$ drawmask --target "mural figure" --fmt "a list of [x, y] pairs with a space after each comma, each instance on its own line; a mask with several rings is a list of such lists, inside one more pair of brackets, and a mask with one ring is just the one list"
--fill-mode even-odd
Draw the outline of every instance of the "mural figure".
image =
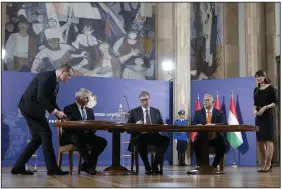
[[[77, 70], [79, 75], [99, 77], [124, 77], [134, 79], [138, 78], [147, 79], [155, 79], [154, 70], [156, 66], [155, 57], [155, 15], [152, 17], [143, 17], [140, 13], [140, 3], [102, 3], [98, 2], [95, 3], [9, 3], [7, 9], [6, 36], [5, 48], [7, 52], [5, 59], [5, 70], [14, 71], [23, 71], [40, 72], [55, 69], [62, 64], [69, 63]], [[134, 71], [128, 75], [128, 69], [141, 65], [135, 61], [136, 57], [144, 59], [138, 62], [142, 62], [142, 69], [150, 70], [150, 74], [146, 73], [141, 77], [139, 72]], [[124, 75], [125, 68], [128, 68], [126, 72]]]
[[101, 65], [98, 66], [100, 67], [96, 67], [89, 75], [90, 76], [107, 77], [114, 77], [113, 66], [112, 64], [114, 64], [113, 59], [109, 52], [109, 45], [105, 42], [101, 44], [100, 44], [99, 48], [99, 52], [101, 52], [102, 56], [100, 57], [102, 57], [100, 61], [101, 61]]
[[113, 49], [115, 56], [119, 57], [119, 60], [121, 64], [120, 73], [122, 76], [125, 66], [132, 63], [134, 60], [136, 56], [142, 56], [144, 55], [144, 51], [142, 42], [136, 37], [138, 37], [138, 33], [136, 31], [132, 30], [128, 33], [128, 35], [124, 37], [122, 37], [114, 44]]
[[22, 15], [21, 14], [18, 18], [18, 22], [17, 26], [19, 30], [20, 31], [16, 33], [12, 33], [9, 37], [6, 44], [6, 55], [5, 60], [7, 67], [8, 71], [20, 71], [29, 72], [30, 70], [31, 65], [30, 64], [30, 60], [35, 57], [36, 51], [37, 53], [36, 45], [35, 41], [33, 37], [29, 35], [28, 28], [29, 30], [29, 25], [26, 18]]
[[82, 31], [82, 34], [79, 34], [76, 39], [72, 44], [76, 49], [87, 52], [87, 64], [83, 66], [84, 67], [80, 69], [85, 69], [85, 71], [81, 71], [86, 74], [92, 70], [96, 68], [101, 66], [102, 62], [101, 63], [103, 56], [102, 58], [103, 55], [100, 49], [99, 50], [99, 45], [100, 43], [97, 38], [92, 35], [92, 32], [93, 34], [94, 30], [92, 30], [90, 25], [85, 25]]
[[146, 76], [151, 78], [154, 73], [154, 66], [152, 61], [151, 64], [150, 68], [144, 67], [144, 59], [139, 57], [137, 58], [135, 58], [134, 63], [136, 64], [132, 65], [127, 65], [123, 73], [123, 78], [141, 79], [146, 79]]
[[45, 32], [47, 43], [45, 44], [45, 48], [42, 49], [36, 56], [33, 63], [31, 71], [34, 72], [40, 72], [42, 71], [58, 69], [62, 64], [67, 63], [71, 65], [78, 70], [80, 66], [84, 65], [82, 64], [87, 64], [87, 61], [84, 61], [85, 56], [86, 52], [82, 52], [81, 54], [74, 54], [78, 51], [76, 49], [66, 44], [60, 44], [59, 41], [60, 40], [56, 34], [49, 30], [48, 32]]
[[197, 80], [208, 79], [215, 79], [214, 75], [216, 71], [220, 64], [220, 59], [217, 53], [217, 48], [221, 48], [221, 42], [220, 37], [221, 29], [221, 25], [222, 3], [193, 3], [193, 14], [191, 18], [192, 23], [194, 23], [194, 27], [192, 28], [191, 35], [191, 79]]

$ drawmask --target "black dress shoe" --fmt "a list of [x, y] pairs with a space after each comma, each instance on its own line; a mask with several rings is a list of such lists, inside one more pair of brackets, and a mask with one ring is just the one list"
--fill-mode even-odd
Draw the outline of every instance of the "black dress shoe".
[[152, 175], [153, 173], [152, 169], [146, 169], [145, 174], [148, 175]]
[[200, 171], [198, 169], [194, 169], [189, 171], [185, 174], [196, 174]]
[[86, 170], [86, 174], [87, 173], [91, 175], [94, 175], [98, 172], [93, 168], [87, 168]]
[[97, 172], [95, 169], [95, 168], [88, 167], [84, 164], [82, 164], [80, 170], [85, 172], [91, 175], [95, 175]]
[[20, 171], [13, 168], [12, 167], [11, 174], [16, 175], [20, 174], [21, 175], [34, 175], [33, 171], [27, 170], [23, 169], [25, 170], [20, 170]]
[[62, 175], [60, 176], [65, 175], [69, 174], [69, 171], [64, 171], [60, 170], [55, 172], [48, 171], [47, 173], [49, 176], [56, 175]]
[[155, 170], [154, 172], [153, 170], [153, 175], [163, 175], [163, 171], [161, 170]]

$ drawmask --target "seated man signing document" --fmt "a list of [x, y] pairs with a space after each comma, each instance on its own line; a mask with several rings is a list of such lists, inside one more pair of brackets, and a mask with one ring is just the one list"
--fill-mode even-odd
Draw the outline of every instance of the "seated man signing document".
[[[78, 151], [83, 158], [84, 162], [81, 166], [81, 171], [84, 171], [89, 174], [94, 175], [96, 174], [96, 167], [99, 155], [103, 152], [107, 145], [107, 141], [103, 138], [96, 135], [95, 131], [80, 129], [76, 129], [64, 128], [61, 140], [61, 144], [64, 145], [72, 144], [76, 146]], [[95, 120], [95, 115], [94, 117], [93, 109], [86, 107], [92, 94], [92, 92], [86, 89], [82, 88], [75, 93], [76, 98], [76, 102], [72, 104], [65, 107], [63, 112], [66, 114], [70, 121], [91, 120]], [[91, 147], [91, 151], [89, 155], [89, 153], [86, 144]]]
[[[164, 156], [169, 144], [169, 138], [160, 134], [160, 133], [156, 132], [150, 133], [145, 132], [141, 133], [132, 133], [130, 143], [128, 149], [132, 153], [135, 145], [139, 145], [139, 152], [145, 167], [146, 173], [148, 175], [152, 174], [159, 175], [163, 175], [163, 170], [159, 170], [158, 165], [164, 162]], [[150, 125], [151, 124], [164, 124], [161, 114], [159, 110], [150, 106], [150, 96], [148, 92], [142, 91], [139, 96], [140, 104], [142, 105], [132, 110], [131, 111], [129, 116], [128, 123], [146, 124]], [[150, 166], [148, 159], [147, 145], [153, 145], [157, 147], [157, 148], [153, 164]]]

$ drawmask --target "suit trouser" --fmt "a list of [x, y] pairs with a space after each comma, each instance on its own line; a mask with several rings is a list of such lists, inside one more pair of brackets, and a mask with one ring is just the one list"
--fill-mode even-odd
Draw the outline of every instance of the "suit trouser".
[[[217, 137], [217, 138], [210, 140], [209, 141], [209, 145], [215, 148], [215, 156], [213, 164], [214, 167], [218, 167], [217, 166], [222, 158], [223, 158], [225, 151], [224, 139], [220, 138], [222, 137]], [[194, 147], [195, 154], [197, 159], [197, 165], [200, 165], [201, 155], [201, 139], [197, 139], [199, 140], [194, 141], [193, 147]]]
[[148, 145], [152, 145], [157, 146], [157, 148], [155, 156], [152, 167], [153, 169], [157, 169], [157, 167], [160, 163], [164, 161], [164, 156], [166, 151], [167, 151], [169, 143], [169, 138], [158, 133], [144, 133], [146, 134], [141, 134], [138, 138], [135, 143], [136, 144], [139, 146], [139, 152], [142, 160], [146, 169], [152, 168], [151, 167], [148, 160], [148, 152], [147, 147]]
[[[103, 152], [107, 145], [107, 141], [104, 138], [97, 136], [93, 133], [86, 133], [82, 132], [74, 133], [67, 132], [63, 134], [62, 139], [62, 145], [72, 144], [75, 145], [78, 151], [81, 155], [82, 156], [87, 167], [91, 167], [95, 169], [96, 169], [97, 162], [98, 160], [98, 156]], [[86, 144], [90, 146], [91, 146], [91, 151], [89, 155], [88, 150]]]
[[14, 168], [18, 170], [22, 170], [25, 169], [25, 165], [40, 146], [42, 144], [43, 153], [46, 166], [48, 171], [51, 172], [55, 172], [59, 170], [56, 160], [52, 140], [52, 133], [47, 120], [45, 117], [40, 118], [32, 116], [22, 112], [22, 114], [24, 117], [26, 121], [32, 136], [32, 138], [16, 162], [14, 166]]

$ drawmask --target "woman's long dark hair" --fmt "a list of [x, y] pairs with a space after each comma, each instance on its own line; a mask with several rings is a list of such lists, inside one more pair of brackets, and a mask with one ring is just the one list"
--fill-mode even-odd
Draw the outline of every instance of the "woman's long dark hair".
[[[262, 70], [258, 70], [255, 74], [255, 77], [265, 77], [264, 81], [265, 83], [266, 84], [270, 84], [271, 82], [269, 78], [267, 77], [266, 72]], [[258, 86], [255, 93], [256, 95], [257, 93], [260, 88], [260, 84], [258, 82]]]

